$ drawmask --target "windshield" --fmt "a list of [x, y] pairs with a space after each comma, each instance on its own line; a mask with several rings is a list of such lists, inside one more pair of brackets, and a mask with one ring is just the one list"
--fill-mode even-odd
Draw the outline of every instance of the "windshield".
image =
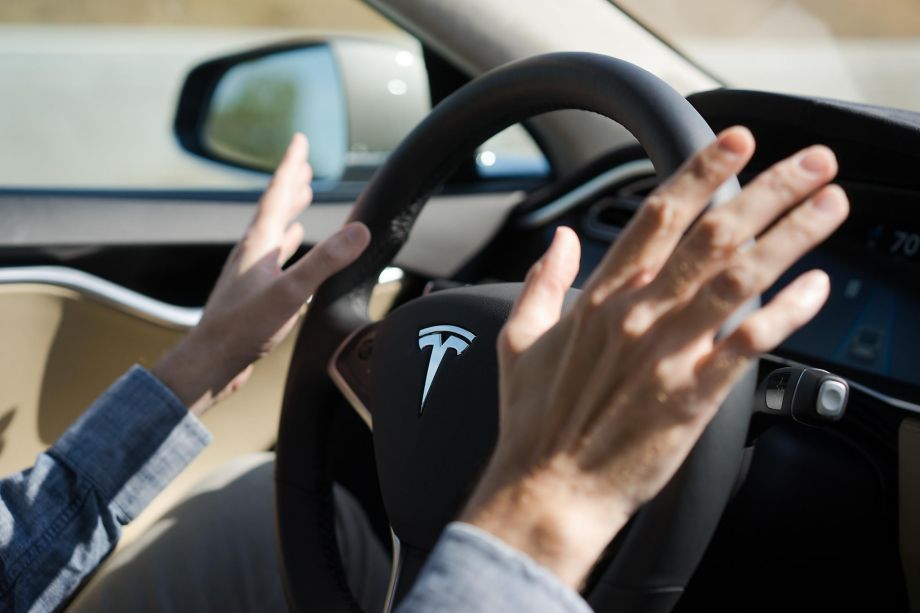
[[914, 0], [703, 0], [616, 0], [616, 4], [729, 86], [827, 97], [920, 111], [920, 3]]

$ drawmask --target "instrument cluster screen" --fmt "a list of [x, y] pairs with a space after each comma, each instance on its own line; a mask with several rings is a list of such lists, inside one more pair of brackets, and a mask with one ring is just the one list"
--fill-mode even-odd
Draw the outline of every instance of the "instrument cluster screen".
[[779, 352], [803, 362], [825, 367], [875, 387], [880, 380], [920, 390], [920, 200], [913, 196], [864, 188], [847, 188], [852, 204], [850, 217], [841, 229], [821, 246], [798, 263], [763, 297], [768, 300], [779, 289], [798, 275], [813, 268], [821, 268], [831, 276], [832, 288], [828, 303], [814, 320], [784, 343]]

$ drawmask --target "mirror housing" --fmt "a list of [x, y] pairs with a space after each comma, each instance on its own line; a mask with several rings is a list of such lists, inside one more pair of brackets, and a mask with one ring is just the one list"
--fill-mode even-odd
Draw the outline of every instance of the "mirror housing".
[[187, 76], [180, 95], [173, 129], [181, 146], [194, 155], [236, 167], [269, 173], [275, 169], [294, 131], [305, 132], [311, 140], [310, 161], [318, 180], [345, 181], [366, 180], [403, 138], [430, 110], [429, 86], [421, 49], [414, 40], [371, 39], [351, 37], [278, 44], [213, 59], [195, 67]]

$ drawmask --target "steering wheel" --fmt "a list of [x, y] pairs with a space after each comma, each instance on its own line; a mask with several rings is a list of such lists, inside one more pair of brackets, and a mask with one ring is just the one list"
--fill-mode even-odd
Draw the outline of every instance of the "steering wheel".
[[[284, 585], [292, 611], [361, 611], [348, 589], [335, 538], [332, 493], [327, 447], [332, 414], [343, 393], [372, 426], [379, 482], [390, 525], [400, 545], [400, 559], [390, 587], [397, 600], [407, 592], [445, 525], [458, 513], [496, 442], [498, 409], [496, 339], [519, 290], [518, 284], [487, 285], [435, 292], [401, 306], [379, 323], [371, 323], [366, 310], [377, 276], [399, 251], [431, 192], [486, 139], [505, 128], [545, 112], [572, 108], [598, 113], [622, 124], [635, 136], [651, 158], [660, 179], [671, 175], [688, 157], [715, 138], [707, 123], [682, 96], [656, 77], [632, 64], [605, 56], [585, 53], [556, 53], [514, 62], [476, 79], [439, 104], [391, 155], [360, 196], [349, 219], [364, 222], [373, 234], [368, 250], [353, 264], [326, 282], [314, 297], [299, 333], [286, 384], [276, 455], [276, 515]], [[638, 513], [610, 559], [603, 562], [587, 598], [596, 611], [636, 612], [669, 611], [679, 599], [707, 547], [738, 475], [756, 381], [751, 373], [738, 383], [676, 476], [661, 493]], [[725, 199], [732, 190], [722, 190], [716, 200]]]

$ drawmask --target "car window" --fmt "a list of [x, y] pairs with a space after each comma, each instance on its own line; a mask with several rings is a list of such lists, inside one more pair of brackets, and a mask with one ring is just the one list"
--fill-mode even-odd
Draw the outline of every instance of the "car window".
[[[283, 41], [334, 36], [362, 36], [390, 39], [421, 49], [417, 41], [358, 0], [261, 0], [257, 2], [213, 2], [209, 0], [149, 0], [139, 3], [116, 0], [52, 0], [41, 2], [1, 2], [0, 7], [0, 135], [0, 187], [209, 189], [252, 188], [264, 185], [266, 175], [197, 158], [180, 149], [172, 130], [178, 95], [185, 77], [192, 68], [209, 59]], [[479, 150], [476, 166], [482, 178], [547, 174], [547, 162], [527, 132], [518, 126], [489, 141]], [[373, 164], [379, 164], [387, 152], [374, 151]]]

